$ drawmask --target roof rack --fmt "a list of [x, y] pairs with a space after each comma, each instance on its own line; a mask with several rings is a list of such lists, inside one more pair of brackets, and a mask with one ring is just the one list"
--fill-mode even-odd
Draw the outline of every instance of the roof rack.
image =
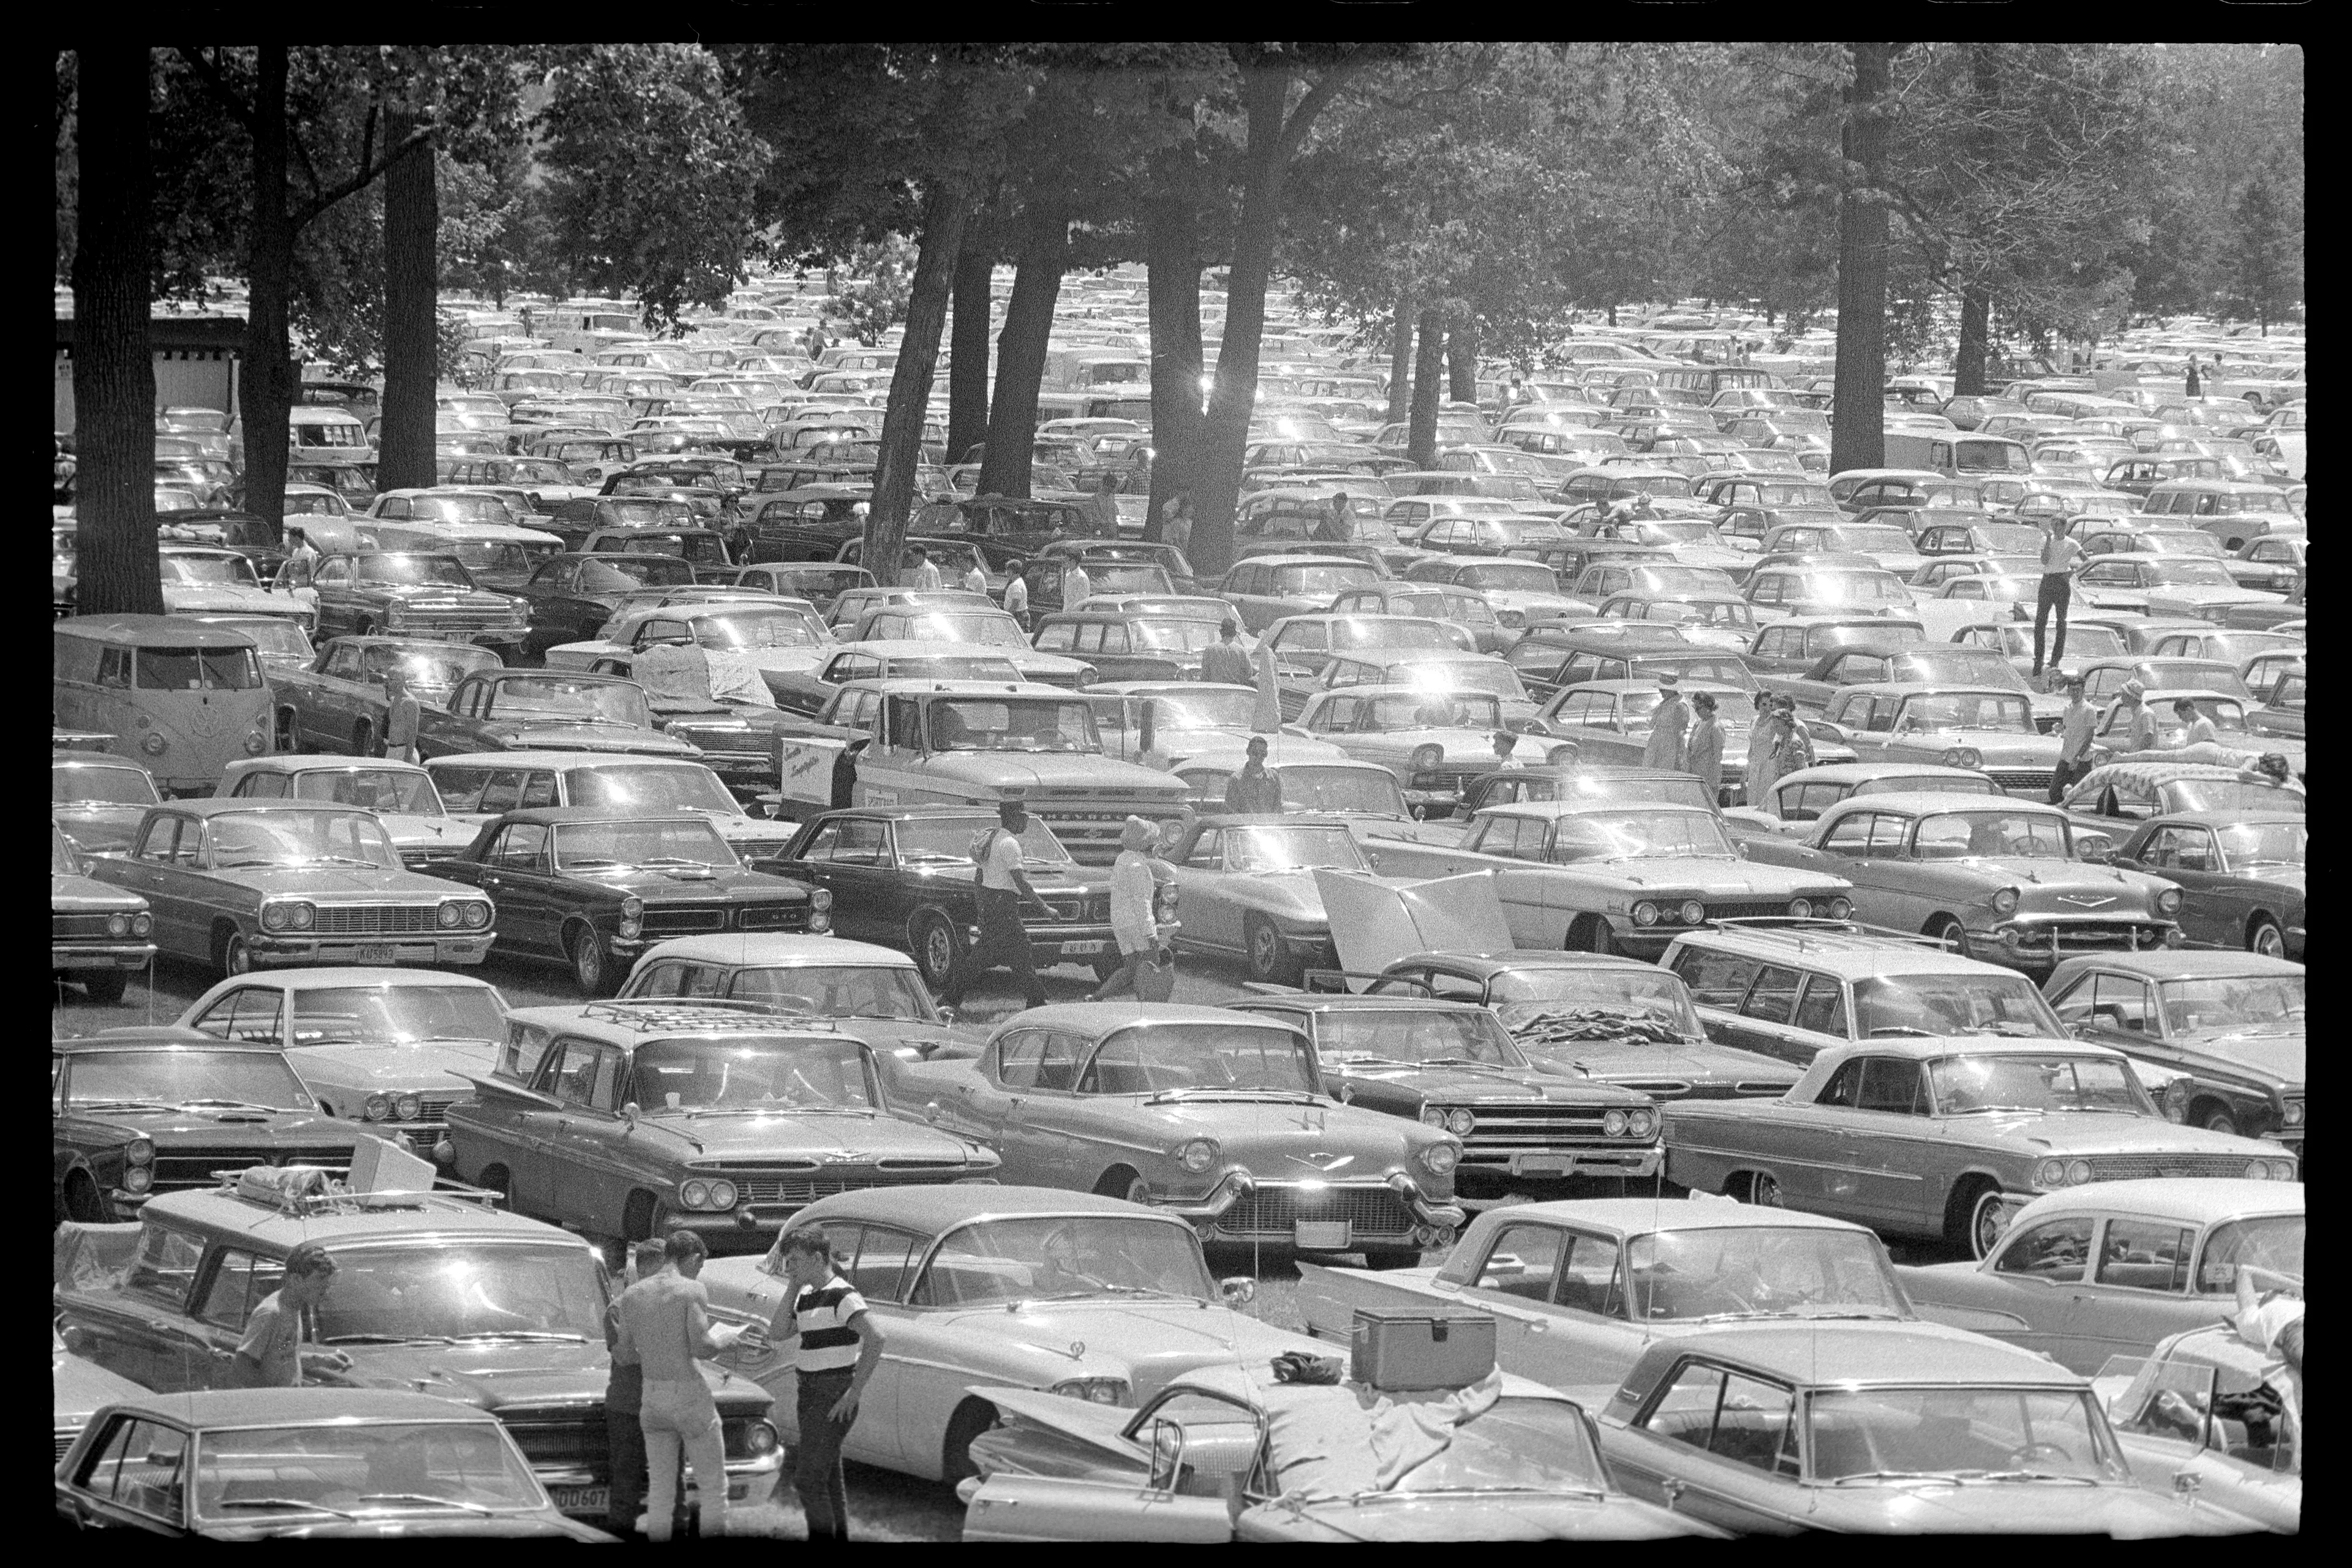
[[1858, 921], [1781, 915], [1778, 916], [1723, 917], [1706, 921], [1706, 927], [1736, 934], [1782, 939], [1802, 949], [1810, 945], [1831, 945], [1825, 939], [1850, 938], [1874, 945], [1892, 942], [1949, 952], [1953, 951], [1938, 938]]
[[582, 1017], [620, 1026], [643, 1034], [713, 1027], [749, 1018], [791, 1017], [796, 1022], [838, 1031], [838, 1021], [831, 1017], [790, 1009], [771, 1002], [731, 998], [665, 998], [619, 999], [590, 1004], [582, 1008]]
[[217, 1170], [211, 1173], [226, 1195], [290, 1216], [423, 1211], [432, 1198], [446, 1198], [496, 1210], [504, 1196], [498, 1192], [438, 1177], [430, 1190], [352, 1192], [344, 1184], [348, 1168], [310, 1165], [289, 1165]]

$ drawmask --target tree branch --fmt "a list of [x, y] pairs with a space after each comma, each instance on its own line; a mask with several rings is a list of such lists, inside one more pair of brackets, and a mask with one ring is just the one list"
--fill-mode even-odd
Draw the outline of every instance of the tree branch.
[[293, 216], [293, 225], [299, 231], [333, 205], [363, 189], [393, 164], [420, 148], [427, 146], [436, 138], [438, 126], [427, 126], [412, 133], [394, 147], [389, 148], [381, 163], [363, 157], [362, 167], [354, 175], [324, 192]]
[[197, 49], [180, 45], [176, 50], [206, 83], [226, 111], [251, 134], [255, 128], [253, 106], [239, 98], [230, 86], [215, 62]]
[[1285, 121], [1276, 141], [1276, 158], [1286, 162], [1296, 151], [1314, 120], [1349, 78], [1360, 68], [1368, 57], [1364, 46], [1360, 45], [1326, 69]]

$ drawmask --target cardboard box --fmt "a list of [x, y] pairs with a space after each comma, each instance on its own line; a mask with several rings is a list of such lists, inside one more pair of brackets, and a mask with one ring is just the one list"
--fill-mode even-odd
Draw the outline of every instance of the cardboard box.
[[1491, 1315], [1447, 1310], [1425, 1312], [1402, 1312], [1357, 1309], [1353, 1321], [1350, 1380], [1381, 1391], [1407, 1392], [1460, 1388], [1485, 1377], [1496, 1366], [1496, 1322]]

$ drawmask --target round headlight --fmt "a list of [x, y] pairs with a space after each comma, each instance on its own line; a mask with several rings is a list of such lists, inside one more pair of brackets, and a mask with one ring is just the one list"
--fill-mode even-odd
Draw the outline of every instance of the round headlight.
[[1439, 767], [1443, 763], [1444, 755], [1443, 745], [1434, 743], [1426, 743], [1414, 748], [1410, 755], [1409, 765], [1413, 771], [1429, 771]]
[[423, 1104], [419, 1096], [413, 1094], [402, 1094], [395, 1099], [394, 1105], [398, 1119], [407, 1122], [419, 1119]]
[[2066, 1178], [2069, 1184], [2081, 1184], [2092, 1180], [2092, 1168], [2087, 1159], [2074, 1159], [2066, 1165]]
[[147, 1165], [131, 1165], [125, 1171], [124, 1186], [131, 1192], [142, 1193], [150, 1189], [152, 1182], [152, 1170]]
[[1706, 919], [1706, 910], [1702, 901], [1695, 899], [1683, 901], [1677, 910], [1681, 922], [1687, 925], [1697, 925]]
[[2296, 1177], [2296, 1166], [2293, 1161], [2272, 1161], [2275, 1179], [2282, 1181], [2294, 1181]]
[[1612, 1110], [1605, 1112], [1603, 1120], [1603, 1131], [1606, 1136], [1616, 1137], [1625, 1135], [1629, 1128], [1629, 1119], [1626, 1112], [1617, 1110]]
[[475, 929], [483, 929], [489, 925], [493, 913], [492, 906], [488, 903], [475, 901], [463, 905], [466, 926]]
[[2066, 1168], [2063, 1160], [2050, 1158], [2040, 1161], [2034, 1169], [2033, 1181], [2035, 1187], [2053, 1188], [2064, 1184]]
[[1446, 1112], [1441, 1106], [1424, 1106], [1419, 1118], [1424, 1124], [1442, 1130], [1446, 1126]]
[[248, 755], [258, 755], [266, 749], [267, 738], [259, 730], [247, 732], [243, 741], [243, 748]]
[[260, 910], [260, 923], [266, 931], [276, 931], [287, 929], [289, 918], [288, 906], [276, 904], [265, 904]]
[[2183, 900], [2183, 890], [2178, 887], [2169, 887], [2161, 890], [2157, 897], [2156, 905], [2158, 912], [2168, 918], [2176, 915], [2181, 908]]
[[464, 918], [463, 905], [456, 901], [444, 901], [437, 907], [436, 919], [439, 926], [446, 929], [454, 929], [460, 925]]
[[2246, 1179], [2256, 1180], [2265, 1180], [2270, 1178], [2270, 1162], [2262, 1160], [2253, 1160], [2247, 1163], [2243, 1173]]
[[136, 1165], [151, 1163], [154, 1156], [154, 1146], [151, 1140], [142, 1137], [133, 1139], [125, 1146], [125, 1158], [128, 1164]]
[[1791, 900], [1788, 908], [1789, 915], [1799, 918], [1809, 918], [1812, 913], [1812, 904], [1809, 899], [1799, 898]]
[[1180, 1146], [1177, 1152], [1178, 1162], [1186, 1171], [1197, 1174], [1207, 1172], [1217, 1163], [1221, 1148], [1215, 1140], [1202, 1138], [1189, 1141]]
[[713, 1207], [720, 1209], [730, 1209], [736, 1206], [739, 1195], [737, 1186], [730, 1181], [719, 1179], [710, 1183], [709, 1200]]
[[151, 755], [160, 755], [167, 749], [167, 742], [163, 735], [152, 731], [141, 740], [141, 750]]
[[1654, 1134], [1657, 1125], [1655, 1114], [1651, 1110], [1643, 1109], [1630, 1112], [1628, 1118], [1628, 1131], [1631, 1136], [1646, 1139]]
[[1447, 1112], [1445, 1123], [1446, 1130], [1457, 1137], [1466, 1138], [1473, 1131], [1475, 1125], [1475, 1117], [1467, 1108], [1455, 1108]]
[[1422, 1152], [1421, 1158], [1424, 1167], [1433, 1174], [1442, 1176], [1450, 1174], [1457, 1166], [1460, 1156], [1459, 1147], [1452, 1142], [1434, 1142]]
[[131, 928], [131, 918], [128, 913], [117, 912], [108, 917], [107, 925], [108, 933], [113, 937], [121, 938], [128, 935]]
[[364, 1120], [374, 1121], [388, 1120], [392, 1113], [392, 1102], [389, 1097], [382, 1094], [373, 1094], [366, 1098], [363, 1108]]
[[1974, 770], [1981, 768], [1981, 753], [1976, 748], [1963, 747], [1953, 747], [1945, 752], [1942, 759], [1944, 765], [1960, 769]]
[[680, 1189], [680, 1199], [684, 1206], [693, 1209], [702, 1209], [709, 1206], [711, 1194], [709, 1184], [703, 1179], [696, 1178], [685, 1181]]
[[778, 1447], [780, 1440], [775, 1428], [766, 1421], [752, 1421], [744, 1433], [744, 1448], [748, 1456], [755, 1457], [772, 1452]]
[[1644, 900], [1634, 904], [1631, 912], [1634, 923], [1639, 926], [1652, 926], [1658, 922], [1660, 912], [1656, 903]]
[[1990, 905], [1996, 914], [2004, 917], [2013, 912], [2018, 906], [2020, 900], [2020, 891], [2013, 888], [2005, 888], [1996, 891], [1991, 897]]
[[1831, 900], [1828, 908], [1828, 913], [1831, 918], [1837, 920], [1845, 920], [1852, 914], [1853, 907], [1850, 900], [1841, 897]]
[[142, 910], [131, 917], [131, 932], [133, 936], [142, 938], [148, 936], [152, 931], [152, 920], [151, 913]]
[[810, 908], [814, 910], [829, 910], [833, 906], [835, 899], [831, 889], [820, 887], [814, 889], [810, 899]]
[[2282, 1120], [2285, 1125], [2299, 1126], [2304, 1123], [2305, 1116], [2305, 1106], [2303, 1100], [2289, 1100], [2285, 1102]]
[[315, 907], [308, 902], [295, 902], [285, 906], [290, 929], [300, 931], [311, 929], [315, 922]]

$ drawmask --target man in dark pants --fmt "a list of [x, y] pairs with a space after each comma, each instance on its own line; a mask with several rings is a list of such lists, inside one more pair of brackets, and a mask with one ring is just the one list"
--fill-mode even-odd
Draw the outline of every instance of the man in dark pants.
[[1030, 1008], [1044, 1005], [1046, 998], [1034, 968], [1028, 939], [1020, 916], [1024, 907], [1033, 908], [1050, 920], [1053, 910], [1034, 889], [1022, 868], [1024, 858], [1019, 837], [1029, 825], [1024, 805], [1017, 799], [1000, 803], [1000, 825], [976, 850], [980, 940], [957, 960], [940, 1001], [957, 1005], [981, 974], [996, 967], [1011, 968]]
[[2052, 664], [2063, 660], [2073, 570], [2085, 558], [2082, 546], [2069, 536], [2069, 519], [2063, 514], [2053, 514], [2047, 521], [2047, 535], [2041, 550], [2041, 575], [2034, 622], [2034, 649], [2032, 677], [2039, 681], [2043, 670], [2045, 629], [2053, 608], [2056, 614], [2056, 633], [2048, 656]]
[[[646, 1452], [639, 1418], [643, 1383], [642, 1363], [633, 1359], [625, 1363], [616, 1354], [612, 1362], [605, 1402], [610, 1473], [606, 1530], [626, 1540], [644, 1540], [635, 1526], [646, 1498]], [[662, 1270], [667, 1265], [664, 1244], [658, 1237], [637, 1242], [632, 1248], [625, 1283], [634, 1284]], [[616, 1290], [605, 1314], [604, 1331], [609, 1352], [617, 1348], [619, 1294]], [[682, 1531], [674, 1522], [674, 1535]]]
[[847, 1541], [847, 1518], [841, 1447], [855, 1421], [860, 1398], [880, 1359], [884, 1342], [857, 1290], [835, 1270], [829, 1241], [820, 1227], [809, 1226], [787, 1237], [782, 1249], [787, 1281], [786, 1298], [771, 1327], [771, 1340], [780, 1345], [791, 1340], [797, 1388], [797, 1436], [794, 1476], [807, 1523], [808, 1540]]

